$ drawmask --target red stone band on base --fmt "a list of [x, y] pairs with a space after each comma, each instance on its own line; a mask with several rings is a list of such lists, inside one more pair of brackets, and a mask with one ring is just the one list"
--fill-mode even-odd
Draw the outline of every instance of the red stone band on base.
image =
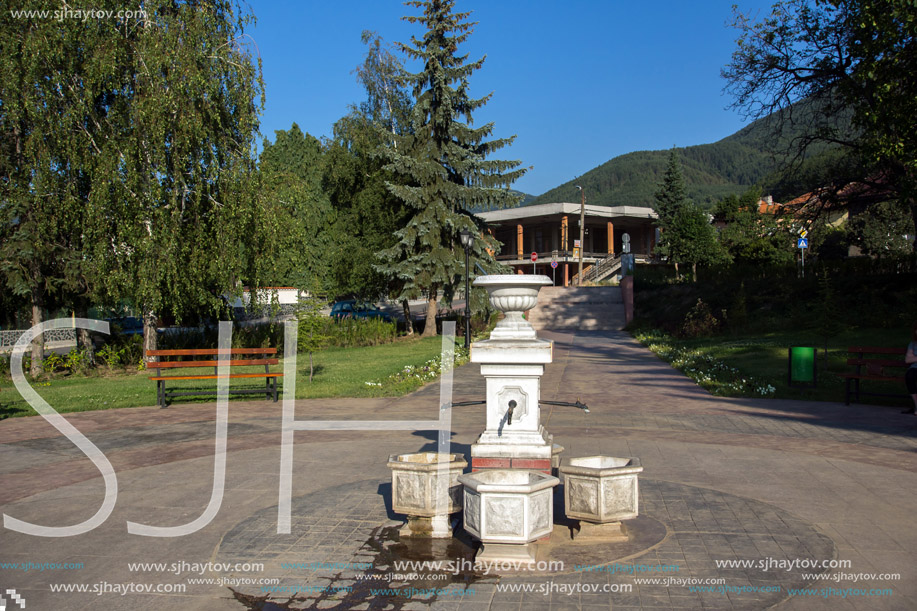
[[485, 469], [520, 469], [540, 471], [550, 475], [551, 473], [551, 459], [494, 458], [484, 457], [472, 457], [472, 472]]

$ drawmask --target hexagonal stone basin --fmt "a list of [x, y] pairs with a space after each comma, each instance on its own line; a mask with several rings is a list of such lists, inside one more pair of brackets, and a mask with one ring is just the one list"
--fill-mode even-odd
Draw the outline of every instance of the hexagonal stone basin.
[[464, 486], [464, 529], [484, 543], [511, 544], [527, 544], [551, 533], [553, 526], [552, 488], [559, 483], [558, 478], [540, 472], [520, 470], [493, 469], [461, 475], [458, 479]]
[[565, 505], [565, 512], [568, 518], [580, 520], [596, 524], [604, 524], [637, 517], [639, 508], [638, 503], [638, 476], [643, 469], [638, 458], [600, 456], [595, 456], [565, 459], [559, 470], [565, 477], [564, 489]]
[[391, 455], [387, 465], [392, 471], [392, 510], [407, 515], [409, 528], [404, 533], [411, 531], [416, 535], [440, 537], [452, 537], [448, 522], [448, 515], [462, 510], [462, 487], [457, 478], [468, 465], [461, 454], [440, 454], [433, 452]]

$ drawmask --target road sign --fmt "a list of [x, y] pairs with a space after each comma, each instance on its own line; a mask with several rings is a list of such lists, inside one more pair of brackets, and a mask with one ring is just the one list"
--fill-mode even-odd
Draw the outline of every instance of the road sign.
[[622, 246], [622, 250], [625, 254], [630, 252], [630, 243], [631, 239], [628, 233], [623, 233], [621, 237]]
[[808, 233], [807, 230], [803, 229], [804, 230], [801, 230], [799, 235], [803, 238], [806, 238]]
[[797, 243], [797, 247], [801, 249], [805, 249], [808, 248], [808, 240], [805, 238], [799, 238]]
[[552, 264], [550, 264], [553, 269], [556, 269], [558, 266], [558, 264], [556, 260], [555, 260], [550, 263]]
[[531, 260], [532, 262], [536, 262], [538, 258], [537, 252], [532, 252], [531, 255]]

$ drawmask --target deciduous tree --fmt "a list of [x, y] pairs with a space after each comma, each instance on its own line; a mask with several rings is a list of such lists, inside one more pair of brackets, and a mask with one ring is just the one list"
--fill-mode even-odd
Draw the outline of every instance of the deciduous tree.
[[[262, 90], [259, 65], [244, 43], [244, 29], [251, 19], [234, 0], [217, 0], [204, 4], [190, 1], [154, 0], [142, 3], [142, 13], [129, 18], [52, 20], [39, 15], [16, 19], [5, 9], [0, 17], [0, 129], [3, 133], [0, 160], [4, 238], [1, 258], [8, 282], [32, 295], [33, 312], [40, 311], [47, 296], [56, 291], [111, 304], [126, 298], [145, 313], [147, 342], [155, 342], [155, 313], [179, 316], [219, 310], [224, 294], [253, 274], [265, 219], [256, 203], [252, 154]], [[113, 0], [103, 0], [94, 8], [116, 14], [124, 7]]]
[[761, 214], [757, 208], [762, 194], [758, 188], [752, 188], [739, 196], [733, 195], [725, 197], [717, 203], [714, 209], [714, 217], [724, 225], [718, 236], [719, 240], [735, 263], [780, 266], [792, 263], [794, 241], [788, 230], [779, 225], [774, 214]]
[[707, 214], [692, 202], [680, 207], [673, 218], [670, 229], [665, 233], [668, 257], [673, 261], [691, 265], [695, 282], [697, 280], [697, 265], [710, 265], [727, 263], [731, 260], [728, 253], [718, 240], [716, 231], [711, 224]]
[[271, 269], [264, 269], [265, 278], [272, 284], [313, 290], [317, 287], [324, 292], [330, 288], [332, 266], [335, 262], [334, 254], [339, 242], [335, 211], [323, 187], [326, 162], [322, 144], [313, 136], [305, 134], [295, 122], [289, 130], [277, 130], [273, 143], [265, 142], [259, 161], [262, 206], [267, 210], [272, 221], [271, 240], [262, 247], [260, 257], [271, 264]]
[[[756, 22], [737, 12], [735, 23], [741, 34], [731, 61], [722, 71], [729, 91], [735, 98], [735, 105], [755, 119], [779, 111], [779, 128], [788, 125], [799, 135], [791, 142], [801, 160], [812, 145], [839, 145], [857, 158], [862, 172], [858, 179], [895, 187], [899, 201], [908, 208], [917, 222], [917, 81], [917, 11], [910, 0], [788, 0], [776, 3], [768, 16]], [[917, 237], [912, 246], [917, 249]]]
[[[377, 259], [375, 253], [393, 246], [396, 242], [395, 232], [406, 224], [410, 216], [408, 207], [386, 189], [386, 181], [396, 180], [393, 173], [384, 169], [386, 162], [378, 149], [395, 145], [394, 137], [410, 133], [410, 94], [402, 82], [403, 68], [401, 62], [374, 33], [363, 32], [363, 41], [369, 46], [364, 61], [355, 71], [366, 92], [366, 99], [351, 108], [351, 112], [334, 124], [334, 138], [327, 144], [324, 186], [337, 213], [342, 231], [338, 232], [332, 271], [337, 294], [373, 298], [400, 295], [403, 281], [376, 270]], [[411, 313], [406, 300], [402, 300], [405, 321], [411, 321]], [[413, 329], [410, 322], [406, 325], [407, 334], [413, 334]]]

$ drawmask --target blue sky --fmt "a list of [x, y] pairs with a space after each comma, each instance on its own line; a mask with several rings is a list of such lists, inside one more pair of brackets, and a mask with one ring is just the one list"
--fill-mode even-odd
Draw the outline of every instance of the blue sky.
[[[493, 92], [493, 99], [475, 115], [475, 125], [495, 122], [495, 137], [518, 136], [513, 146], [503, 149], [497, 158], [518, 159], [531, 170], [513, 187], [536, 196], [623, 153], [715, 142], [746, 125], [737, 112], [726, 108], [732, 100], [721, 93], [724, 83], [718, 74], [733, 52], [738, 31], [730, 28], [732, 0], [634, 2], [567, 0], [457, 0], [456, 10], [473, 12], [470, 19], [480, 23], [461, 50], [474, 59], [487, 55], [483, 68], [471, 77], [471, 94], [477, 97]], [[259, 23], [249, 31], [262, 58], [267, 102], [260, 131], [272, 141], [276, 130], [288, 129], [294, 122], [315, 137], [330, 136], [333, 123], [348, 112], [348, 106], [365, 98], [352, 70], [364, 60], [366, 48], [359, 40], [363, 29], [374, 30], [390, 43], [421, 35], [421, 26], [402, 21], [401, 16], [420, 13], [396, 0], [304, 0], [297, 2], [255, 0], [250, 5]], [[769, 2], [736, 0], [741, 10], [755, 14], [766, 12]]]

